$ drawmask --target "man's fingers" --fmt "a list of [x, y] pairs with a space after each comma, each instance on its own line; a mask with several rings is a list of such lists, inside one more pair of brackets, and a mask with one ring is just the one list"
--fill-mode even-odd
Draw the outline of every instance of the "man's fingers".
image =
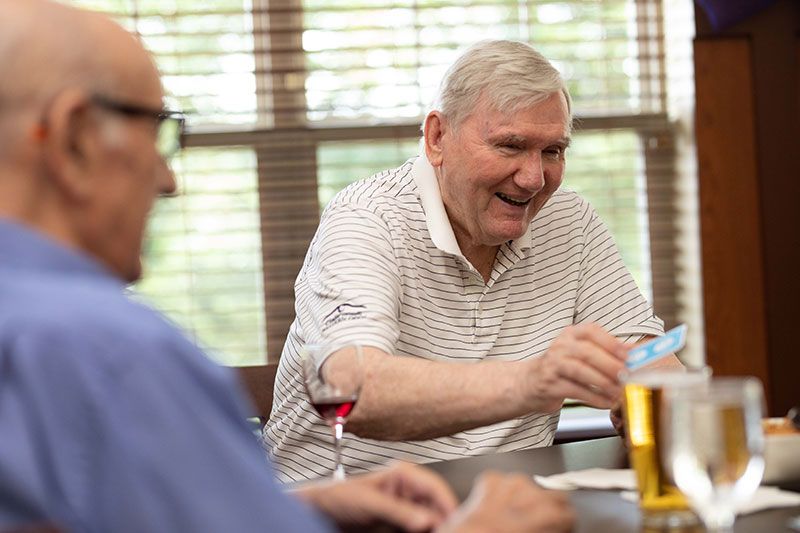
[[550, 409], [565, 398], [572, 398], [598, 408], [610, 408], [620, 397], [619, 375], [625, 368], [624, 360], [627, 356], [627, 346], [597, 324], [578, 324], [564, 329], [553, 341], [544, 355], [532, 367], [535, 371], [531, 376], [531, 388], [534, 400], [542, 399], [535, 407], [543, 411]]
[[573, 333], [576, 339], [583, 341], [589, 341], [599, 346], [620, 360], [626, 360], [629, 347], [598, 325], [593, 323], [587, 323], [574, 326]]
[[591, 366], [606, 375], [612, 382], [616, 383], [619, 372], [626, 368], [624, 362], [608, 351], [603, 347], [589, 341], [577, 341], [572, 349], [574, 357]]
[[610, 419], [614, 428], [620, 437], [625, 438], [625, 429], [622, 410], [621, 403], [618, 402], [611, 408], [610, 413]]
[[[426, 501], [444, 517], [448, 516], [458, 508], [458, 499], [450, 486], [444, 478], [432, 470], [414, 465], [409, 465], [404, 474], [403, 480], [407, 483], [410, 488], [409, 495], [416, 501]], [[409, 475], [408, 469], [414, 469], [413, 475]]]
[[[612, 379], [585, 361], [583, 357], [577, 357], [561, 356], [556, 363], [557, 380], [550, 392], [567, 397], [586, 401], [585, 395], [592, 395], [603, 396], [607, 400], [616, 401], [620, 394], [620, 388], [616, 376]], [[576, 389], [583, 389], [579, 396], [570, 395], [576, 393]], [[568, 390], [564, 387], [568, 385], [574, 386]], [[608, 360], [612, 359], [606, 355]]]
[[624, 363], [613, 353], [609, 353], [609, 349], [616, 349], [624, 345], [597, 325], [591, 324], [583, 324], [575, 327], [573, 331], [554, 344], [555, 368], [559, 376], [587, 389], [588, 393], [603, 395], [615, 400], [619, 395], [619, 382], [618, 375], [625, 367]]
[[551, 506], [542, 509], [542, 513], [537, 518], [537, 523], [542, 525], [540, 530], [549, 533], [564, 533], [573, 531], [576, 518], [574, 512], [571, 507], [565, 505], [561, 507]]
[[480, 476], [465, 506], [462, 510], [461, 523], [471, 525], [475, 531], [504, 531], [526, 533], [534, 531], [539, 532], [557, 533], [571, 531], [574, 523], [574, 515], [566, 497], [559, 493], [544, 490], [532, 482], [529, 476], [518, 474], [501, 474], [494, 471]]
[[424, 505], [409, 500], [398, 498], [392, 495], [379, 491], [371, 491], [362, 495], [361, 506], [367, 510], [374, 521], [382, 521], [409, 532], [427, 531], [436, 527], [443, 521], [443, 517], [437, 512]]
[[598, 409], [610, 409], [616, 403], [615, 399], [611, 398], [605, 394], [595, 392], [583, 385], [571, 382], [565, 380], [562, 384], [561, 391], [564, 397], [580, 401], [585, 404]]
[[392, 481], [399, 489], [402, 497], [428, 505], [443, 517], [449, 516], [458, 506], [458, 501], [452, 489], [443, 478], [430, 469], [408, 463], [401, 463], [391, 468], [387, 473], [396, 477], [396, 481]]
[[615, 374], [610, 376], [588, 362], [582, 357], [568, 357], [561, 360], [559, 372], [561, 376], [586, 387], [592, 386], [596, 391], [602, 391], [610, 396], [617, 395], [618, 381]]

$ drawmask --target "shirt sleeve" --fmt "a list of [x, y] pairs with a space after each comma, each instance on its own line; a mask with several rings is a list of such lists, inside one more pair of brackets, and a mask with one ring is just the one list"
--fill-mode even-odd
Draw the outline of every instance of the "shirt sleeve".
[[595, 322], [618, 337], [649, 335], [663, 335], [663, 321], [654, 315], [652, 307], [642, 295], [628, 269], [624, 264], [612, 237], [603, 223], [589, 204], [582, 201], [583, 217], [585, 228], [574, 323]]
[[388, 224], [377, 214], [367, 207], [347, 204], [333, 204], [326, 211], [309, 249], [303, 270], [295, 286], [297, 319], [306, 342], [338, 347], [353, 343], [374, 346], [388, 353], [394, 352], [399, 335], [399, 317], [401, 301], [401, 281]]
[[[230, 370], [217, 366], [176, 333], [137, 342], [135, 334], [116, 338], [97, 332], [93, 335], [77, 333], [41, 335], [19, 338], [13, 351], [14, 380], [4, 378], [0, 422], [16, 419], [20, 443], [28, 443], [33, 449], [15, 449], [9, 445], [0, 446], [0, 464], [17, 472], [12, 478], [27, 479], [24, 493], [0, 480], [0, 493], [15, 493], [39, 502], [29, 506], [67, 530], [128, 532], [161, 531], [221, 532], [282, 531], [326, 532], [324, 521], [301, 503], [283, 494], [272, 478], [272, 472], [246, 420], [245, 398]], [[14, 416], [14, 407], [24, 408], [24, 416]]]

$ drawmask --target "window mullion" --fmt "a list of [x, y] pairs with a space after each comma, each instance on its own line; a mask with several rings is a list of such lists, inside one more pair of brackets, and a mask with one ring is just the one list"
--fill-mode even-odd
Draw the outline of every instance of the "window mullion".
[[278, 136], [256, 146], [258, 165], [264, 296], [268, 362], [275, 362], [279, 359], [285, 338], [294, 316], [294, 280], [302, 265], [307, 246], [314, 234], [318, 221], [316, 145], [307, 130], [305, 86], [305, 59], [302, 46], [303, 30], [302, 0], [253, 0], [255, 40], [256, 44], [257, 88], [259, 96], [259, 116]]

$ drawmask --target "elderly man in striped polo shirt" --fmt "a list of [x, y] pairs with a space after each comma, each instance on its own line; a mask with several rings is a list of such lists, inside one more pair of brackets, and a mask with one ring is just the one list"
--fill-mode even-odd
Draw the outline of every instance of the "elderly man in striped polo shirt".
[[282, 481], [292, 481], [328, 475], [335, 463], [329, 430], [310, 405], [300, 373], [300, 346], [325, 343], [334, 353], [322, 368], [323, 373], [338, 364], [335, 351], [349, 344], [362, 344], [366, 376], [361, 395], [347, 423], [342, 458], [348, 472], [368, 471], [394, 458], [423, 462], [550, 445], [564, 398], [574, 398], [601, 409], [614, 406], [619, 396], [618, 372], [623, 369], [629, 341], [663, 333], [663, 326], [635, 285], [608, 232], [591, 207], [575, 193], [561, 190], [572, 117], [570, 96], [558, 71], [528, 44], [490, 40], [471, 47], [446, 73], [436, 104], [424, 121], [424, 152], [400, 166], [347, 186], [327, 206], [296, 283], [296, 316], [284, 348], [276, 383], [274, 411], [262, 435]]

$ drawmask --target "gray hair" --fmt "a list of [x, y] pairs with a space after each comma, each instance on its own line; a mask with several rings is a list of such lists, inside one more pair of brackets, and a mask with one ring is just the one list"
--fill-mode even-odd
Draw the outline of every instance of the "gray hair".
[[488, 40], [476, 43], [464, 52], [447, 71], [441, 83], [433, 108], [441, 112], [455, 129], [475, 109], [481, 96], [487, 98], [496, 110], [504, 113], [513, 112], [532, 105], [559, 91], [564, 95], [567, 107], [566, 121], [569, 127], [572, 120], [571, 98], [560, 74], [544, 56], [526, 43], [503, 40]]

